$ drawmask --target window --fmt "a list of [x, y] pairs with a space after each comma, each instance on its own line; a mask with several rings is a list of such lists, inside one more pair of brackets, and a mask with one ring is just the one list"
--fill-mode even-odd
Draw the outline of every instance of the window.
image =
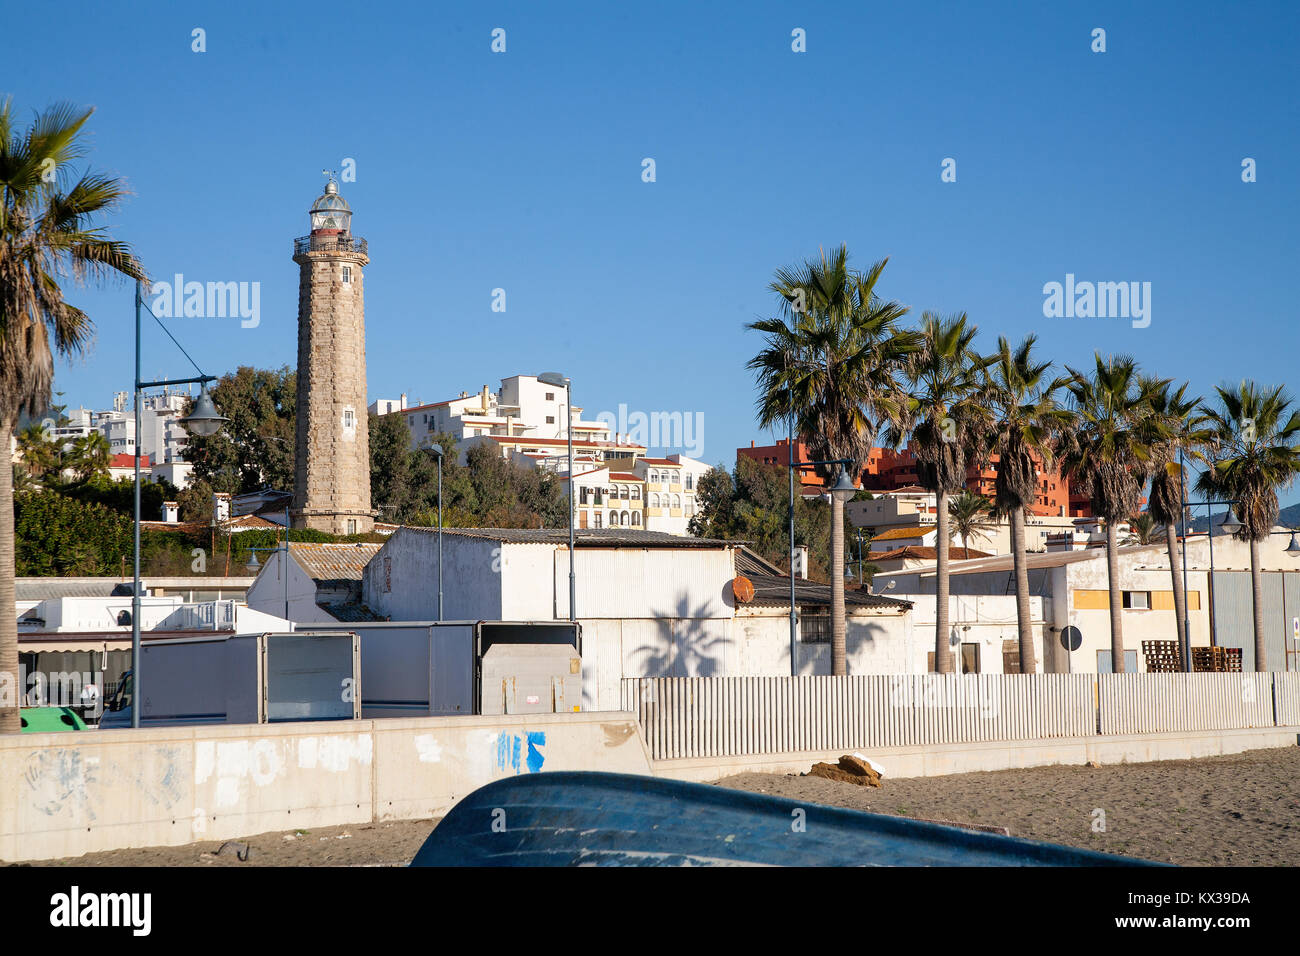
[[355, 519], [348, 519], [346, 525], [348, 535], [352, 535], [357, 533], [357, 523]]
[[1123, 591], [1123, 607], [1127, 609], [1150, 609], [1150, 592], [1146, 591]]
[[692, 473], [687, 473], [685, 480], [685, 487], [687, 491], [693, 490], [693, 477], [694, 477]]
[[342, 269], [342, 282], [345, 284], [350, 284], [351, 280], [351, 266], [345, 264]]
[[963, 643], [961, 646], [961, 665], [963, 674], [974, 673], [980, 673], [980, 645], [977, 643]]
[[659, 494], [654, 494], [650, 496], [649, 507], [654, 508], [659, 508]]
[[579, 505], [585, 505], [588, 503], [589, 493], [589, 489], [585, 487], [580, 488], [579, 501]]
[[636, 511], [631, 513], [632, 527], [639, 527], [641, 524], [641, 515], [639, 511]]
[[673, 495], [672, 507], [679, 509], [681, 508], [681, 498], [680, 494]]
[[631, 488], [630, 498], [634, 501], [639, 501], [641, 498], [641, 494], [640, 487], [634, 484]]
[[610, 511], [610, 527], [615, 527], [619, 525], [619, 514], [615, 511]]
[[599, 511], [594, 511], [594, 527], [598, 529], [602, 527], [602, 520], [603, 512]]
[[554, 401], [554, 392], [545, 392], [545, 401]]
[[799, 626], [800, 630], [800, 642], [805, 643], [823, 644], [831, 642], [831, 620], [829, 614], [821, 611], [806, 612], [800, 616]]
[[620, 498], [623, 500], [629, 500], [630, 495], [629, 486], [623, 485], [620, 489]]
[[630, 516], [629, 512], [625, 511], [621, 513], [620, 520], [620, 524], [623, 526], [630, 526]]
[[555, 424], [555, 416], [546, 416], [546, 424]]

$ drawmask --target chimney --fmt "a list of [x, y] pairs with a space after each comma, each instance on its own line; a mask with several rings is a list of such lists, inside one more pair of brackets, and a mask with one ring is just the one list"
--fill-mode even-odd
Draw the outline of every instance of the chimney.
[[400, 402], [399, 409], [404, 410], [407, 406], [407, 393], [401, 393], [400, 398]]
[[173, 501], [163, 501], [163, 521], [167, 523], [179, 523], [179, 507], [177, 502]]
[[808, 563], [808, 547], [804, 545], [795, 546], [793, 557], [793, 575], [803, 579], [807, 579]]
[[752, 448], [755, 447], [755, 441], [751, 439], [750, 447]]
[[219, 523], [230, 520], [231, 500], [231, 495], [227, 493], [216, 492], [213, 496], [213, 510], [214, 516]]
[[490, 407], [490, 393], [488, 385], [482, 385], [481, 394], [481, 407], [483, 412], [487, 413]]

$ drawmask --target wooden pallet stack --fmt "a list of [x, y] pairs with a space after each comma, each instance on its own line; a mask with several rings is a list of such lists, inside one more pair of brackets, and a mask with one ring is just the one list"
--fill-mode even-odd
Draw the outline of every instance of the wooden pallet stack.
[[1142, 645], [1143, 653], [1146, 659], [1148, 673], [1162, 672], [1161, 673], [1182, 671], [1180, 654], [1177, 641], [1143, 640]]
[[1198, 672], [1225, 672], [1240, 673], [1242, 669], [1242, 648], [1220, 647], [1198, 647], [1192, 649], [1193, 671]]

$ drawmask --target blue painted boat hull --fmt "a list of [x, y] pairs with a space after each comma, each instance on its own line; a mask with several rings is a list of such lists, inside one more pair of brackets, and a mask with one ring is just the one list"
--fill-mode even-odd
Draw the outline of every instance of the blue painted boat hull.
[[470, 793], [448, 813], [415, 855], [411, 866], [707, 866], [764, 865], [805, 866], [1149, 866], [1158, 864], [1108, 854], [700, 784], [644, 776], [561, 771], [522, 775], [499, 780]]

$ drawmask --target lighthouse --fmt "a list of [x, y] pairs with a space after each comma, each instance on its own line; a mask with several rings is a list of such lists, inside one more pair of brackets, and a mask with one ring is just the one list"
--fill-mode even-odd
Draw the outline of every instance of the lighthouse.
[[292, 525], [341, 535], [372, 531], [375, 514], [371, 507], [367, 412], [363, 270], [369, 262], [366, 241], [351, 234], [351, 207], [339, 193], [337, 182], [332, 173], [324, 192], [310, 207], [310, 234], [295, 240], [293, 258], [300, 268], [294, 499], [292, 509]]

